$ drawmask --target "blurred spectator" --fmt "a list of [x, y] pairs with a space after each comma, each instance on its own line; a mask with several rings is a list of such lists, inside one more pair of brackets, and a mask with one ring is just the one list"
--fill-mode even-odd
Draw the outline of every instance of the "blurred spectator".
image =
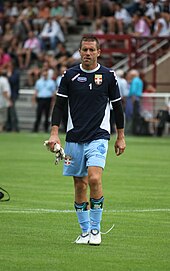
[[[141, 102], [141, 108], [140, 113], [143, 118], [145, 122], [145, 134], [147, 135], [151, 135], [155, 134], [155, 126], [156, 122], [155, 120], [154, 111], [155, 99], [152, 97], [142, 97]], [[140, 76], [143, 82], [143, 93], [154, 93], [156, 92], [156, 88], [151, 84], [146, 82], [144, 74], [141, 74]]]
[[[64, 65], [62, 65], [59, 69], [59, 73], [56, 79], [56, 88], [58, 92], [58, 88], [60, 84], [61, 79], [64, 73], [67, 69], [68, 68]], [[67, 126], [68, 112], [68, 103], [65, 104], [63, 115], [62, 118], [62, 123], [65, 133], [66, 131]]]
[[132, 21], [134, 32], [130, 35], [137, 37], [145, 37], [150, 36], [151, 32], [150, 24], [149, 23], [149, 18], [148, 21], [144, 15], [141, 11], [139, 11], [137, 12], [133, 15]]
[[[100, 19], [96, 19], [95, 22], [95, 27], [93, 33], [94, 36], [96, 34], [99, 35], [97, 34], [102, 35], [106, 33], [104, 31], [103, 28], [102, 20]], [[99, 40], [101, 47], [105, 44], [106, 40], [104, 39], [99, 39]]]
[[[154, 116], [154, 98], [146, 97], [142, 97], [141, 104], [141, 115], [146, 118], [148, 119], [152, 119]], [[143, 93], [154, 93], [156, 92], [156, 88], [152, 85], [148, 83], [147, 82], [144, 78], [144, 76], [142, 73], [141, 78], [143, 82]]]
[[116, 21], [115, 21], [117, 28], [117, 33], [120, 34], [126, 33], [130, 24], [131, 24], [132, 19], [130, 15], [126, 9], [124, 8], [122, 3], [116, 3], [115, 6], [115, 16], [114, 14]]
[[5, 122], [7, 118], [7, 108], [11, 106], [12, 104], [10, 97], [11, 96], [11, 92], [9, 83], [7, 78], [3, 74], [4, 72], [2, 68], [0, 66], [0, 132], [2, 132], [4, 130]]
[[166, 106], [164, 106], [166, 107], [158, 111], [157, 117], [158, 121], [157, 130], [157, 136], [161, 137], [163, 135], [165, 128], [165, 126], [167, 122], [170, 123], [170, 102], [168, 102]]
[[74, 4], [76, 8], [79, 22], [83, 22], [85, 20], [93, 20], [95, 18], [100, 18], [101, 16], [101, 5], [102, 1], [100, 0], [86, 0], [88, 1], [80, 0], [74, 0]]
[[56, 1], [52, 1], [51, 3], [50, 16], [53, 17], [58, 21], [60, 20], [63, 14], [63, 8], [59, 0], [54, 0]]
[[81, 59], [80, 55], [79, 50], [77, 50], [74, 52], [73, 53], [67, 60], [67, 64], [66, 62], [67, 66], [67, 67], [71, 67], [75, 65], [80, 63]]
[[114, 2], [106, 1], [106, 3], [102, 6], [101, 15], [102, 20], [104, 28], [104, 32], [107, 33], [115, 34], [116, 29], [115, 28], [115, 16], [114, 18], [115, 12], [115, 4]]
[[38, 1], [37, 6], [38, 7], [38, 11], [36, 15], [35, 17], [34, 15], [33, 23], [33, 27], [35, 31], [36, 29], [37, 33], [40, 33], [44, 24], [48, 19], [50, 16], [50, 8], [46, 2], [44, 1]]
[[67, 66], [67, 61], [71, 56], [72, 55], [68, 49], [67, 49], [65, 44], [63, 43], [58, 43], [56, 51], [54, 52], [55, 56], [55, 61], [56, 61], [55, 65], [58, 66], [64, 65]]
[[11, 16], [9, 20], [10, 20], [10, 22], [13, 26], [13, 30], [14, 36], [20, 39], [20, 40], [24, 42], [26, 39], [29, 31], [31, 31], [31, 25], [27, 19], [22, 15], [18, 16], [20, 17]]
[[143, 82], [140, 77], [138, 71], [134, 69], [130, 70], [128, 75], [129, 79], [128, 79], [130, 84], [129, 93], [127, 100], [126, 107], [126, 113], [125, 111], [126, 117], [126, 132], [131, 134], [136, 135], [139, 133], [140, 126], [139, 128], [140, 109], [140, 100], [142, 95], [143, 87]]
[[13, 28], [11, 24], [8, 22], [7, 21], [4, 27], [3, 35], [2, 40], [3, 45], [5, 48], [9, 46], [14, 36], [13, 32]]
[[76, 24], [77, 20], [76, 15], [76, 11], [74, 7], [74, 6], [69, 3], [69, 0], [63, 0], [62, 3], [62, 16], [59, 21], [60, 24], [65, 35], [69, 34], [68, 33], [68, 29], [71, 27], [74, 27]]
[[55, 95], [56, 89], [56, 85], [53, 79], [48, 79], [48, 71], [47, 69], [43, 69], [42, 72], [40, 79], [37, 80], [35, 84], [35, 92], [33, 98], [33, 104], [37, 104], [36, 116], [36, 120], [33, 128], [33, 132], [38, 132], [41, 120], [43, 113], [45, 116], [44, 127], [44, 131], [48, 133], [50, 112], [53, 104], [53, 100]]
[[35, 86], [35, 83], [40, 77], [42, 70], [47, 70], [48, 75], [48, 79], [53, 79], [54, 75], [54, 69], [52, 68], [51, 67], [48, 61], [46, 61], [43, 59], [44, 60], [37, 63], [39, 64], [34, 66], [28, 70], [28, 84], [31, 88], [34, 84]]
[[67, 69], [67, 66], [63, 65], [62, 64], [59, 70], [59, 73], [56, 79], [56, 88], [58, 91], [58, 87], [59, 87], [62, 76]]
[[153, 36], [159, 37], [168, 36], [169, 36], [170, 33], [169, 24], [163, 16], [163, 14], [161, 13], [155, 13], [155, 18], [156, 16], [154, 26]]
[[129, 94], [129, 86], [127, 80], [125, 78], [125, 74], [123, 70], [119, 69], [115, 72], [116, 74], [118, 83], [120, 92], [122, 98], [122, 102], [124, 110], [125, 111], [126, 104], [126, 100]]
[[9, 1], [4, 1], [4, 6], [5, 16], [10, 17], [10, 16], [14, 16], [18, 17], [19, 15], [20, 10], [19, 12], [19, 6], [16, 0], [15, 2], [11, 1], [13, 2]]
[[6, 73], [10, 85], [11, 93], [11, 98], [12, 104], [8, 109], [7, 122], [6, 120], [5, 130], [9, 132], [10, 131], [14, 131], [19, 132], [19, 125], [17, 113], [16, 109], [15, 104], [19, 96], [20, 82], [20, 74], [19, 70], [15, 67], [14, 63], [12, 62], [13, 61], [9, 62], [7, 66]]
[[30, 61], [35, 59], [39, 59], [39, 56], [41, 52], [41, 45], [39, 40], [35, 35], [33, 31], [29, 31], [28, 36], [28, 37], [25, 41], [22, 49], [18, 51], [18, 56], [19, 66], [21, 69], [24, 68], [28, 68], [29, 64], [30, 66]]
[[9, 54], [5, 52], [4, 48], [1, 46], [0, 47], [0, 68], [5, 70], [7, 66], [7, 65], [11, 60], [11, 58]]
[[39, 36], [41, 43], [41, 47], [43, 50], [47, 50], [47, 49], [51, 50], [55, 50], [57, 42], [64, 42], [65, 40], [64, 35], [62, 31], [59, 23], [55, 21], [56, 20], [48, 16], [48, 19], [46, 23], [45, 23], [43, 28]]
[[19, 38], [18, 38], [14, 36], [13, 37], [10, 44], [7, 49], [7, 52], [10, 56], [15, 62], [16, 65], [19, 66], [18, 59], [18, 53], [22, 48], [22, 43]]

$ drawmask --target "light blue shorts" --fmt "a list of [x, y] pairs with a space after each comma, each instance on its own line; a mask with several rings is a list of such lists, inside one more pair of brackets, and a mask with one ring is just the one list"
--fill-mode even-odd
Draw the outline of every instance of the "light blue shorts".
[[96, 166], [100, 167], [104, 169], [105, 165], [108, 147], [108, 140], [102, 139], [97, 139], [99, 140], [95, 140], [88, 143], [82, 143], [66, 142], [65, 149], [66, 158], [65, 158], [63, 171], [63, 175], [68, 176], [73, 176], [80, 177], [87, 176], [87, 170], [89, 166]]

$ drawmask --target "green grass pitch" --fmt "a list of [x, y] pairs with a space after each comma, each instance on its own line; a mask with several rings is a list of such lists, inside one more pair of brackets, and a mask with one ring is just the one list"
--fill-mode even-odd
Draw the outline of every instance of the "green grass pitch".
[[[102, 237], [102, 244], [98, 247], [78, 245], [73, 243], [80, 231], [73, 205], [74, 199], [73, 182], [71, 177], [62, 177], [62, 164], [54, 166], [54, 155], [46, 150], [42, 143], [50, 136], [43, 133], [35, 134], [23, 132], [18, 134], [12, 133], [0, 133], [0, 185], [10, 193], [11, 198], [9, 202], [0, 203], [0, 270], [5, 271], [98, 271], [170, 271], [170, 138], [166, 137], [161, 138], [151, 137], [126, 137], [127, 149], [122, 156], [116, 157], [113, 151], [115, 136], [110, 139], [106, 168], [103, 173], [103, 186], [105, 199], [102, 226], [102, 232], [107, 231], [114, 223], [115, 227], [112, 231]], [[64, 134], [60, 135], [64, 145]]]

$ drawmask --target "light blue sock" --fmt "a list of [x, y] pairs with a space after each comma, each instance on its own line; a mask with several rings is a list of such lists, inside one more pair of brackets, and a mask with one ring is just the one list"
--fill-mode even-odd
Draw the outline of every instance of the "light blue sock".
[[77, 214], [79, 224], [81, 229], [82, 229], [82, 233], [86, 233], [89, 232], [90, 224], [89, 214], [89, 210], [87, 210], [88, 202], [82, 202], [84, 203], [80, 204], [75, 203], [76, 214]]
[[90, 230], [96, 230], [100, 231], [100, 223], [102, 219], [102, 215], [103, 209], [90, 209]]
[[89, 232], [90, 224], [89, 216], [89, 212], [88, 210], [86, 211], [78, 212], [78, 211], [76, 212], [77, 214], [79, 224], [81, 229], [82, 229], [82, 233], [86, 233]]
[[100, 224], [102, 219], [103, 205], [104, 197], [99, 198], [101, 199], [95, 199], [91, 198], [90, 201], [91, 205], [90, 214], [90, 230], [96, 230], [100, 231]]

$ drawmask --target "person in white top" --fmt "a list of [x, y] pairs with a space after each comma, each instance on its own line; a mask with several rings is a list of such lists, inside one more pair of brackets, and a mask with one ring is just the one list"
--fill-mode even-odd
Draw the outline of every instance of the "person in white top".
[[115, 6], [115, 14], [114, 18], [115, 17], [118, 30], [118, 34], [123, 34], [130, 24], [131, 24], [132, 18], [128, 12], [123, 6], [121, 3], [116, 3]]
[[163, 37], [164, 36], [169, 36], [170, 32], [168, 23], [162, 15], [162, 13], [155, 13], [156, 18], [154, 26], [154, 29], [153, 36]]
[[10, 86], [8, 80], [3, 74], [3, 72], [1, 68], [0, 70], [0, 132], [2, 132], [7, 118], [7, 108], [12, 105], [12, 103], [10, 98], [11, 94]]
[[44, 50], [48, 49], [47, 48], [47, 44], [49, 41], [49, 49], [51, 50], [55, 50], [58, 42], [64, 42], [65, 40], [63, 32], [60, 25], [56, 20], [51, 17], [48, 17], [48, 19], [46, 23], [45, 23], [43, 28], [39, 36], [41, 44], [41, 48]]

